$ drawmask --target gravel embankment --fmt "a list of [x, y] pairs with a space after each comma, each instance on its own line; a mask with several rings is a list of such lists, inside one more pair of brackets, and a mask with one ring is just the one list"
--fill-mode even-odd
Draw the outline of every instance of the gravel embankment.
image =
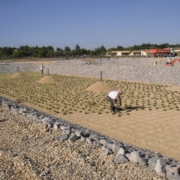
[[[79, 76], [95, 77], [98, 78], [100, 77], [100, 72], [102, 70], [103, 78], [107, 79], [128, 80], [132, 80], [142, 82], [148, 82], [164, 84], [180, 85], [180, 69], [178, 63], [172, 67], [165, 67], [165, 61], [159, 60], [158, 62], [158, 66], [153, 66], [154, 59], [148, 58], [123, 58], [117, 59], [97, 59], [95, 63], [86, 63], [83, 59], [77, 60], [60, 60], [53, 63], [45, 65], [45, 72], [46, 74], [49, 67], [50, 74], [59, 74]], [[30, 71], [40, 72], [40, 64], [24, 63], [11, 63], [7, 64], [0, 64], [0, 72], [2, 73], [17, 72], [17, 68], [18, 66], [21, 72]]]
[[154, 170], [152, 171], [145, 167], [129, 162], [122, 164], [118, 164], [114, 163], [114, 155], [112, 154], [108, 156], [102, 155], [100, 147], [90, 145], [83, 143], [79, 140], [73, 143], [66, 141], [59, 143], [56, 139], [63, 132], [58, 130], [47, 128], [46, 124], [35, 123], [20, 115], [16, 115], [12, 112], [0, 109], [0, 145], [0, 179], [6, 179], [10, 180], [19, 179], [55, 179], [59, 180], [72, 179], [76, 180], [79, 179], [101, 180], [99, 179], [130, 180], [130, 179], [137, 180], [139, 179], [144, 180], [155, 180], [166, 179], [158, 177]]
[[[93, 131], [59, 118], [56, 118], [47, 114], [9, 100], [6, 98], [0, 97], [0, 104], [2, 108], [0, 110], [0, 142], [1, 146], [0, 151], [0, 156], [5, 164], [9, 164], [7, 169], [5, 172], [2, 164], [2, 172], [0, 168], [0, 176], [5, 177], [7, 174], [16, 175], [18, 171], [21, 176], [24, 172], [26, 176], [29, 171], [25, 172], [22, 167], [19, 171], [18, 169], [21, 164], [14, 164], [14, 157], [19, 156], [25, 167], [24, 163], [30, 163], [30, 167], [26, 168], [32, 170], [29, 172], [41, 179], [52, 179], [48, 176], [51, 175], [50, 170], [45, 171], [47, 163], [54, 165], [54, 161], [58, 165], [58, 170], [64, 168], [65, 177], [69, 172], [68, 177], [52, 178], [53, 179], [69, 179], [69, 177], [77, 179], [83, 176], [90, 176], [83, 179], [126, 179], [124, 178], [130, 179], [134, 177], [133, 179], [154, 179], [158, 176], [165, 179], [174, 180], [180, 179], [180, 162], [170, 158], [164, 157], [160, 154], [141, 148], [134, 147], [125, 143], [114, 140], [109, 137]], [[83, 159], [83, 164], [79, 163], [79, 157]], [[53, 168], [52, 173], [52, 177], [56, 171]], [[62, 162], [63, 167], [59, 167], [59, 163]], [[59, 146], [58, 155], [56, 151]], [[88, 157], [83, 154], [88, 153]], [[134, 173], [134, 167], [137, 168]], [[30, 176], [26, 179], [32, 179]], [[43, 172], [44, 178], [41, 177]], [[81, 173], [85, 171], [85, 175]], [[66, 159], [68, 164], [66, 166]], [[75, 160], [77, 156], [77, 162]], [[103, 165], [101, 170], [101, 165]], [[128, 169], [126, 173], [126, 168]]]

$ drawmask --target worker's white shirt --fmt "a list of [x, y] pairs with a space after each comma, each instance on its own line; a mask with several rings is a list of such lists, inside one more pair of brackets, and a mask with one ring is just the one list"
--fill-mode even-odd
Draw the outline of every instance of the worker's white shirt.
[[118, 91], [112, 91], [107, 95], [112, 99], [116, 99], [118, 95]]

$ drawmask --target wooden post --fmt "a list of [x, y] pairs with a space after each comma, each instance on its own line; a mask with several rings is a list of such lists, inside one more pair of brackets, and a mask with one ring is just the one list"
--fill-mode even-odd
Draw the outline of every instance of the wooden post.
[[102, 71], [100, 71], [100, 82], [102, 82]]
[[49, 77], [49, 68], [47, 68], [47, 74]]

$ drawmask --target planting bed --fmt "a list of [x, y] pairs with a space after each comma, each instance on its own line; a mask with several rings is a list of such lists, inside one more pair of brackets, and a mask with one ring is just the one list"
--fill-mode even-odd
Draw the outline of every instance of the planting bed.
[[[23, 103], [27, 102], [42, 108], [50, 112], [64, 115], [69, 114], [83, 113], [84, 114], [91, 114], [96, 113], [101, 114], [105, 113], [110, 114], [109, 105], [104, 99], [109, 91], [109, 89], [103, 89], [101, 93], [98, 86], [96, 86], [99, 80], [95, 78], [91, 78], [68, 76], [59, 75], [49, 76], [42, 77], [39, 73], [18, 73], [14, 75], [12, 74], [5, 74], [0, 76], [1, 83], [0, 88], [0, 93], [14, 98], [18, 101]], [[130, 115], [131, 110], [141, 111], [145, 110], [154, 111], [160, 109], [164, 111], [174, 110], [176, 111], [180, 111], [180, 91], [175, 91], [167, 90], [168, 85], [161, 85], [148, 83], [130, 82], [114, 80], [104, 80], [104, 84], [109, 85], [113, 89], [121, 89], [125, 92], [122, 97], [123, 101], [123, 107], [117, 107], [119, 111], [115, 116], [119, 116]]]
[[74, 123], [107, 135], [117, 140], [156, 152], [161, 153], [162, 155], [180, 160], [180, 154], [179, 150], [180, 142], [179, 127], [180, 103], [180, 92], [178, 89], [174, 90], [168, 85], [161, 85], [157, 84], [133, 82], [113, 80], [105, 80], [102, 82], [102, 86], [109, 85], [109, 88], [121, 89], [125, 92], [122, 97], [122, 107], [117, 106], [118, 112], [114, 115], [112, 115], [109, 108], [109, 103], [105, 99], [109, 90], [104, 87], [103, 92], [98, 91], [99, 87], [99, 79], [93, 78], [68, 76], [62, 75], [54, 75], [42, 77], [39, 73], [35, 73], [29, 72], [30, 73], [8, 74], [0, 74], [0, 95], [14, 100], [18, 103], [27, 105], [43, 111], [56, 117], [62, 118]]

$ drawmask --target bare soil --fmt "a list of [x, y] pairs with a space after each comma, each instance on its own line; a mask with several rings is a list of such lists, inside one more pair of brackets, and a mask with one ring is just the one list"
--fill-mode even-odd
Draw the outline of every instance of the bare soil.
[[52, 76], [45, 76], [41, 78], [38, 82], [43, 84], [48, 83], [55, 83], [59, 81]]
[[112, 86], [109, 84], [105, 82], [96, 82], [96, 83], [92, 85], [86, 89], [87, 91], [100, 92], [109, 92], [113, 90], [116, 90], [117, 88]]

